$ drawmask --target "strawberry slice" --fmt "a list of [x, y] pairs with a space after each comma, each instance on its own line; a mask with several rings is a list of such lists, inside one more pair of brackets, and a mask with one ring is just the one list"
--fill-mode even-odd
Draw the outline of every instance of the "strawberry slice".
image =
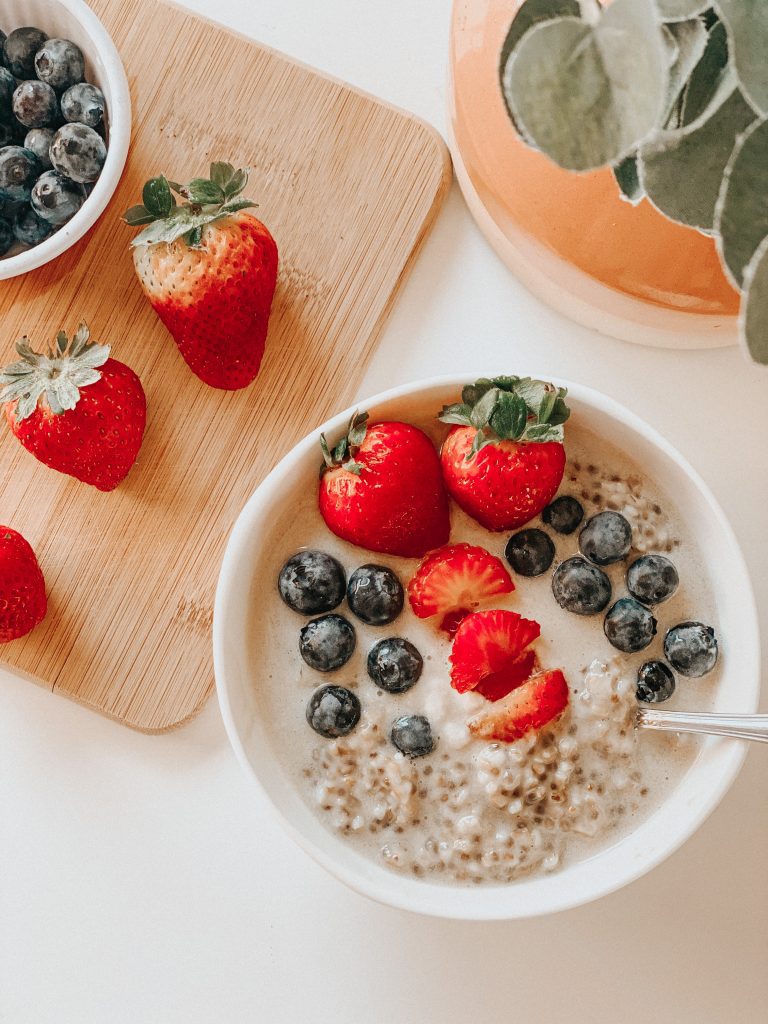
[[533, 730], [538, 731], [562, 713], [568, 704], [569, 696], [568, 684], [561, 670], [552, 670], [533, 676], [507, 696], [503, 701], [469, 721], [469, 729], [474, 736], [491, 741], [513, 742]]
[[540, 634], [540, 627], [537, 622], [523, 618], [513, 611], [495, 609], [471, 613], [462, 621], [455, 636], [451, 656], [451, 684], [460, 693], [476, 689], [483, 683], [492, 695], [489, 699], [499, 699], [524, 680], [530, 672], [533, 664], [532, 652], [525, 650]]
[[514, 584], [503, 563], [484, 548], [464, 543], [443, 546], [430, 553], [422, 560], [408, 586], [408, 595], [412, 610], [420, 618], [442, 615], [440, 628], [454, 635], [463, 618], [482, 603], [515, 590]]

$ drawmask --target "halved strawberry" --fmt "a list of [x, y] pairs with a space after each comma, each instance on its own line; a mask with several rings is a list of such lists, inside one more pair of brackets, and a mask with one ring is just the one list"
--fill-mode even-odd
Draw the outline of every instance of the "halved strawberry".
[[569, 686], [561, 670], [552, 670], [533, 676], [507, 696], [505, 700], [470, 720], [469, 729], [474, 736], [491, 741], [512, 742], [519, 739], [532, 730], [539, 730], [563, 712], [569, 701]]
[[422, 619], [441, 614], [440, 628], [452, 634], [456, 632], [462, 619], [482, 603], [511, 592], [516, 588], [501, 560], [482, 547], [461, 543], [442, 547], [429, 553], [419, 565], [408, 586], [408, 596], [413, 613]]
[[451, 666], [451, 684], [459, 692], [478, 689], [482, 683], [494, 695], [488, 699], [498, 699], [520, 684], [530, 673], [533, 663], [533, 653], [525, 650], [540, 634], [540, 627], [537, 622], [523, 618], [513, 611], [495, 609], [471, 613], [462, 621], [456, 633], [450, 658]]

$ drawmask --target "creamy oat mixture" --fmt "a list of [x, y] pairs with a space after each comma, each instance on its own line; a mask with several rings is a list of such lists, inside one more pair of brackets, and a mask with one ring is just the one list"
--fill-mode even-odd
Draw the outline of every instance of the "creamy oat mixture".
[[[314, 673], [298, 656], [298, 634], [304, 619], [261, 590], [254, 593], [252, 659], [267, 669], [260, 677], [258, 697], [274, 726], [275, 755], [326, 824], [363, 853], [416, 876], [460, 884], [508, 881], [534, 870], [552, 871], [565, 861], [585, 857], [629, 831], [685, 772], [698, 748], [695, 738], [661, 734], [636, 734], [632, 726], [636, 672], [641, 662], [660, 656], [664, 630], [690, 617], [718, 626], [700, 555], [686, 540], [672, 501], [658, 493], [626, 455], [571, 421], [567, 435], [568, 463], [560, 493], [575, 495], [585, 507], [585, 518], [604, 508], [622, 512], [633, 526], [633, 550], [626, 562], [606, 567], [616, 598], [626, 593], [622, 578], [632, 558], [642, 552], [670, 552], [682, 580], [677, 594], [654, 610], [660, 628], [650, 647], [634, 656], [618, 653], [603, 636], [602, 615], [581, 618], [559, 608], [551, 594], [551, 572], [530, 580], [513, 575], [517, 590], [495, 603], [541, 623], [541, 637], [534, 645], [543, 668], [563, 668], [571, 690], [570, 708], [552, 725], [513, 744], [491, 743], [471, 737], [466, 721], [488, 704], [478, 693], [457, 694], [449, 683], [450, 638], [438, 632], [434, 622], [416, 619], [407, 605], [395, 623], [377, 628], [362, 625], [343, 604], [335, 611], [350, 618], [357, 632], [357, 651], [347, 664], [333, 673]], [[391, 566], [406, 586], [419, 561], [369, 553], [344, 542], [328, 532], [317, 510], [314, 491], [310, 489], [289, 523], [275, 524], [265, 576], [275, 580], [283, 562], [300, 547], [317, 547], [339, 558], [349, 575], [357, 566], [372, 561]], [[424, 656], [424, 675], [410, 691], [396, 695], [378, 690], [367, 674], [364, 661], [373, 644], [389, 635], [410, 639]], [[312, 691], [331, 682], [355, 690], [363, 707], [357, 729], [341, 739], [325, 741], [308, 727], [303, 713]], [[432, 755], [410, 760], [392, 746], [388, 734], [395, 717], [414, 713], [427, 715], [438, 742]], [[453, 508], [451, 542], [477, 543], [502, 558], [509, 533], [492, 534]], [[678, 678], [678, 689], [666, 707], [707, 709], [716, 688], [720, 669], [701, 679]], [[556, 563], [577, 552], [578, 531], [568, 538], [547, 530], [556, 545]], [[440, 432], [414, 420], [438, 438]]]

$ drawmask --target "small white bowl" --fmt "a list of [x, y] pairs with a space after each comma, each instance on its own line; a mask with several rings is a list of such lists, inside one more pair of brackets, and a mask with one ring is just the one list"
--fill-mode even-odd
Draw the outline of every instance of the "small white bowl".
[[131, 132], [131, 108], [129, 88], [124, 68], [118, 52], [102, 23], [83, 0], [0, 0], [0, 26], [7, 34], [15, 28], [26, 26], [37, 26], [49, 36], [70, 39], [82, 49], [86, 60], [86, 79], [99, 87], [104, 94], [107, 108], [107, 158], [101, 174], [88, 198], [72, 219], [38, 245], [0, 259], [0, 280], [12, 278], [44, 265], [59, 256], [85, 235], [103, 213], [117, 187], [127, 159]]
[[[356, 890], [383, 903], [417, 912], [459, 919], [507, 919], [533, 916], [570, 908], [608, 894], [644, 874], [676, 850], [706, 819], [734, 781], [746, 753], [743, 741], [707, 737], [701, 743], [696, 758], [682, 779], [633, 831], [615, 843], [550, 874], [527, 877], [505, 885], [466, 887], [437, 884], [402, 876], [370, 860], [332, 833], [306, 804], [271, 752], [268, 727], [255, 696], [260, 674], [246, 640], [253, 608], [254, 580], [262, 596], [276, 581], [260, 577], [260, 562], [265, 556], [263, 539], [277, 518], [289, 517], [297, 496], [317, 477], [319, 432], [338, 437], [348, 422], [353, 409], [341, 413], [307, 436], [276, 466], [246, 504], [230, 536], [218, 582], [213, 625], [215, 675], [223, 719], [235, 753], [250, 777], [259, 785], [296, 841], [330, 872]], [[707, 555], [707, 568], [727, 651], [712, 710], [744, 714], [755, 712], [759, 695], [760, 651], [757, 616], [750, 580], [733, 531], [708, 487], [684, 458], [648, 424], [604, 395], [580, 385], [558, 381], [569, 388], [569, 403], [578, 421], [632, 456], [665, 493], [672, 494], [694, 543]], [[357, 404], [376, 418], [401, 418], [429, 411], [456, 399], [463, 384], [479, 375], [461, 378], [436, 378], [407, 385]]]

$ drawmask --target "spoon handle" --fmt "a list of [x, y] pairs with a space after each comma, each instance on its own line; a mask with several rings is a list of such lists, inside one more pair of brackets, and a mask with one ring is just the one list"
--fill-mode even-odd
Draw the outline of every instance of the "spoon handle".
[[637, 714], [636, 723], [639, 727], [656, 730], [706, 734], [731, 737], [768, 743], [768, 714], [732, 715], [713, 713], [698, 713], [676, 712], [646, 708], [639, 708]]

